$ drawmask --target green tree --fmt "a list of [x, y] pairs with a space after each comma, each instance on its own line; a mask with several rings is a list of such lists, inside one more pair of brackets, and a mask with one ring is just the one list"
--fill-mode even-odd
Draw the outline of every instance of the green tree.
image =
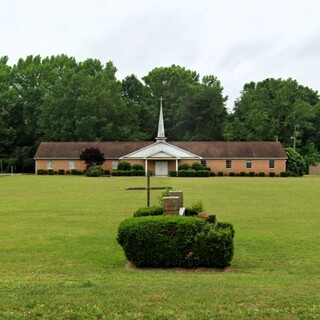
[[318, 92], [306, 87], [299, 85], [296, 80], [290, 79], [285, 80], [272, 78], [256, 83], [252, 82], [245, 84], [240, 98], [236, 101], [232, 120], [232, 124], [228, 129], [229, 136], [232, 127], [232, 140], [273, 140], [277, 139], [287, 146], [292, 146], [293, 142], [292, 138], [294, 133], [295, 126], [299, 125], [299, 140], [302, 147], [315, 133], [317, 126], [315, 119], [319, 97]]
[[[149, 93], [148, 101], [149, 105], [155, 106], [155, 110], [158, 110], [158, 98], [164, 97], [164, 119], [167, 137], [173, 140], [210, 140], [218, 138], [220, 139], [221, 131], [220, 125], [216, 127], [216, 124], [224, 123], [226, 113], [225, 102], [226, 98], [222, 97], [222, 88], [218, 80], [213, 76], [204, 77], [202, 84], [199, 80], [199, 73], [189, 70], [179, 66], [173, 65], [169, 67], [154, 68], [143, 80]], [[156, 123], [156, 119], [152, 119], [152, 124]], [[158, 115], [158, 111], [153, 111], [154, 114]]]
[[285, 148], [288, 158], [286, 164], [286, 170], [290, 176], [302, 176], [305, 174], [306, 170], [306, 164], [304, 159], [303, 158], [297, 151], [290, 147], [286, 148]]

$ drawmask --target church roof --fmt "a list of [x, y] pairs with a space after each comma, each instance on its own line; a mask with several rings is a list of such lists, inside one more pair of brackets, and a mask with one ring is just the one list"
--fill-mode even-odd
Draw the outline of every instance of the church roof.
[[[260, 158], [275, 159], [286, 159], [287, 156], [280, 142], [267, 141], [257, 142], [248, 142], [230, 141], [226, 142], [216, 141], [171, 141], [173, 142], [167, 143], [196, 155], [205, 159], [235, 159], [239, 158], [248, 159]], [[120, 142], [109, 141], [107, 142], [42, 142], [39, 147], [34, 157], [36, 159], [78, 159], [81, 152], [87, 148], [94, 147], [98, 148], [104, 155], [104, 159], [118, 159], [126, 155], [155, 144], [154, 141]]]

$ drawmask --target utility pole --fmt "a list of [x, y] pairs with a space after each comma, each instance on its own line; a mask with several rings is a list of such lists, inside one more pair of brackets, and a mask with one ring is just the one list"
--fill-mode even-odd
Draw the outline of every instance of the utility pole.
[[296, 150], [296, 140], [299, 133], [297, 130], [298, 127], [299, 129], [299, 125], [295, 125], [294, 127], [293, 142], [293, 149]]

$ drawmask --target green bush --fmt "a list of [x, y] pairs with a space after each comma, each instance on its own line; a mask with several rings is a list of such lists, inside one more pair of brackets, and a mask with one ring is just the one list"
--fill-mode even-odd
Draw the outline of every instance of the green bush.
[[198, 215], [198, 211], [195, 209], [191, 207], [186, 207], [185, 210], [185, 216], [194, 216]]
[[235, 176], [235, 173], [233, 172], [229, 172], [229, 176]]
[[104, 169], [100, 166], [96, 165], [98, 166], [93, 166], [88, 168], [86, 171], [86, 176], [89, 177], [99, 177], [103, 175], [104, 173]]
[[187, 177], [188, 175], [188, 170], [185, 170], [183, 169], [178, 171], [178, 176], [181, 177]]
[[224, 175], [223, 172], [218, 172], [218, 176], [223, 176]]
[[187, 176], [190, 177], [195, 177], [196, 175], [196, 170], [192, 169], [188, 169], [187, 172]]
[[234, 254], [234, 249], [232, 231], [225, 229], [218, 229], [216, 230], [209, 230], [208, 232], [204, 232], [198, 233], [195, 237], [195, 242], [193, 248], [192, 267], [209, 267], [224, 268], [227, 266], [229, 266]]
[[178, 170], [178, 171], [183, 170], [187, 170], [191, 168], [189, 164], [181, 164], [183, 165], [179, 165]]
[[200, 170], [196, 171], [196, 176], [199, 177], [209, 177], [210, 175], [210, 171], [204, 170]]
[[112, 176], [119, 176], [119, 170], [113, 170], [111, 173]]
[[285, 171], [284, 171], [280, 173], [280, 176], [283, 177], [288, 177], [288, 173]]
[[191, 168], [197, 171], [199, 170], [203, 170], [204, 168], [204, 167], [201, 163], [197, 162], [193, 162], [195, 163], [192, 163]]
[[251, 172], [253, 171], [249, 172], [249, 176], [252, 177], [256, 176], [255, 175], [255, 172]]
[[104, 170], [104, 175], [110, 175], [110, 170]]
[[215, 172], [210, 172], [210, 176], [212, 177], [216, 176]]
[[258, 176], [259, 174], [259, 177], [265, 177], [265, 172], [259, 172]]
[[240, 172], [240, 176], [242, 177], [246, 176], [246, 173], [244, 172]]
[[123, 161], [124, 162], [119, 162], [117, 168], [118, 170], [129, 171], [131, 170], [131, 164], [129, 162]]
[[290, 148], [285, 148], [288, 158], [286, 162], [286, 172], [291, 176], [303, 176], [305, 173], [306, 169], [306, 165], [305, 161], [301, 155], [295, 150], [294, 149], [289, 147]]
[[197, 215], [202, 212], [204, 211], [203, 204], [201, 201], [195, 201], [197, 202], [193, 202], [190, 206], [185, 208], [185, 215], [188, 216], [192, 216]]
[[65, 170], [63, 169], [59, 169], [58, 172], [59, 175], [64, 175], [65, 174]]
[[177, 171], [173, 170], [171, 171], [169, 171], [169, 176], [172, 177], [176, 177], [177, 175]]
[[136, 170], [137, 177], [138, 176], [145, 176], [146, 174], [145, 170]]
[[147, 207], [139, 208], [136, 212], [135, 211], [133, 215], [134, 217], [151, 216], [155, 216], [162, 215], [163, 213], [163, 207], [161, 206], [152, 206], [151, 207]]
[[83, 171], [82, 170], [72, 169], [71, 172], [72, 175], [82, 175]]
[[269, 176], [271, 177], [275, 177], [276, 176], [275, 172], [269, 172]]
[[46, 175], [47, 174], [47, 170], [43, 169], [38, 169], [37, 172], [38, 175]]
[[47, 171], [48, 175], [54, 175], [54, 173], [55, 173], [53, 169], [48, 169]]
[[122, 247], [127, 258], [129, 260], [139, 267], [202, 267], [200, 266], [223, 268], [230, 265], [233, 254], [233, 246], [232, 225], [227, 229], [226, 224], [222, 227], [217, 224], [209, 224], [201, 219], [191, 217], [169, 216], [158, 216], [156, 217], [142, 217], [138, 219], [134, 218], [127, 219], [122, 222], [119, 227], [117, 240]]
[[144, 169], [142, 165], [140, 164], [136, 164], [132, 165], [132, 170], [138, 171], [142, 171], [140, 170], [144, 171]]

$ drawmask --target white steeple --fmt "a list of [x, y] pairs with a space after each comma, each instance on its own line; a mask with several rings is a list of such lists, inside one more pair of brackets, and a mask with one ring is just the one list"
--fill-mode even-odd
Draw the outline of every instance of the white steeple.
[[158, 129], [158, 133], [156, 139], [157, 142], [166, 141], [164, 126], [163, 116], [162, 103], [163, 99], [162, 97], [158, 100], [160, 100], [160, 109], [159, 118]]

